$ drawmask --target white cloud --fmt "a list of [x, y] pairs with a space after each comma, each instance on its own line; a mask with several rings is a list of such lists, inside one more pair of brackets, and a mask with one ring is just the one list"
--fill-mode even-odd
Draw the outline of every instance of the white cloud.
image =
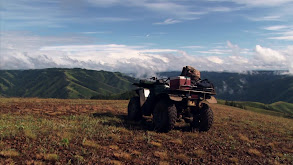
[[256, 21], [282, 21], [282, 19], [280, 15], [270, 15], [268, 16], [257, 17], [253, 16], [254, 17], [250, 16], [244, 16], [249, 20], [254, 21], [258, 22]]
[[287, 29], [289, 27], [286, 25], [275, 25], [277, 26], [272, 26], [264, 27], [265, 30], [276, 31], [284, 29]]
[[166, 25], [180, 23], [181, 21], [173, 19], [167, 19], [162, 22], [158, 22], [153, 24], [160, 25]]
[[286, 64], [287, 62], [286, 66], [288, 66], [289, 72], [292, 73], [293, 73], [293, 45], [291, 45], [287, 47], [288, 48], [282, 51], [282, 52], [286, 57]]
[[269, 39], [282, 40], [286, 40], [293, 41], [293, 35], [291, 36], [286, 36], [272, 37], [267, 38]]
[[160, 16], [169, 17], [174, 17], [177, 19], [182, 19], [191, 20], [195, 18], [194, 15], [199, 15], [203, 13], [201, 12], [194, 12], [190, 9], [190, 5], [187, 5], [178, 1], [177, 2], [172, 0], [155, 1], [149, 0], [135, 0], [137, 1], [129, 0], [112, 0], [108, 2], [107, 0], [89, 0], [88, 2], [98, 7], [122, 6], [125, 7], [137, 8], [144, 9], [151, 12], [155, 12], [160, 14]]
[[268, 39], [283, 40], [293, 41], [293, 30], [289, 29], [285, 30], [287, 31], [277, 32], [279, 33], [275, 33], [273, 34], [277, 35], [279, 36], [272, 37], [268, 37]]
[[96, 17], [91, 19], [95, 20], [93, 21], [108, 22], [120, 22], [131, 21], [133, 20], [129, 18], [117, 17]]
[[269, 64], [281, 62], [281, 63], [285, 61], [286, 60], [285, 55], [284, 57], [281, 53], [270, 48], [261, 47], [260, 45], [256, 45], [255, 52], [256, 50], [256, 57], [265, 62], [265, 63], [269, 63]]
[[[211, 49], [206, 51], [211, 54], [200, 53], [193, 55], [181, 50], [175, 49], [150, 49], [140, 46], [133, 46], [117, 44], [94, 44], [86, 43], [88, 38], [84, 39], [78, 36], [70, 38], [66, 37], [46, 37], [36, 36], [26, 33], [6, 33], [1, 35], [2, 43], [1, 41], [0, 64], [0, 69], [31, 69], [55, 67], [71, 68], [76, 67], [99, 70], [118, 71], [123, 72], [136, 73], [137, 76], [148, 75], [153, 75], [157, 72], [162, 71], [181, 70], [183, 66], [190, 65], [195, 67], [200, 70], [221, 71], [227, 70], [232, 71], [241, 71], [257, 69], [289, 69], [293, 74], [293, 53], [293, 45], [284, 50], [275, 50], [257, 45], [253, 54], [252, 50], [243, 49], [227, 40], [227, 48], [217, 49]], [[242, 52], [250, 52], [252, 56], [244, 56]], [[54, 46], [56, 45], [64, 45], [62, 46]]]
[[208, 60], [214, 63], [219, 64], [223, 64], [223, 60], [216, 56], [211, 56], [207, 57]]
[[222, 7], [217, 7], [209, 8], [208, 7], [207, 12], [229, 12], [239, 10], [240, 8], [233, 7], [235, 8], [233, 8], [221, 6]]
[[140, 50], [141, 53], [159, 53], [174, 52], [178, 52], [178, 50], [172, 49], [147, 49], [143, 50]]
[[97, 6], [106, 7], [113, 6], [111, 5], [117, 4], [123, 2], [123, 0], [122, 1], [120, 0], [88, 0], [86, 1]]
[[210, 54], [213, 55], [211, 54], [221, 55], [225, 55], [230, 53], [232, 51], [225, 49], [220, 49], [214, 48], [216, 49], [212, 49], [200, 51], [196, 51], [196, 52], [204, 54]]
[[87, 32], [80, 32], [83, 34], [108, 34], [113, 32], [110, 31], [91, 31]]
[[235, 56], [239, 56], [240, 51], [241, 51], [238, 45], [234, 45], [229, 41], [227, 41], [227, 46], [232, 50], [232, 54]]
[[235, 64], [243, 65], [247, 65], [249, 63], [249, 59], [241, 56], [229, 56], [230, 60], [228, 60]]
[[[158, 1], [148, 0], [97, 0], [75, 1], [43, 1], [39, 0], [29, 1], [25, 1], [19, 0], [13, 1], [3, 0], [3, 10], [0, 11], [3, 16], [2, 19], [5, 23], [5, 27], [8, 29], [19, 27], [25, 28], [39, 26], [37, 27], [66, 28], [73, 24], [96, 24], [100, 22], [106, 23], [132, 21], [137, 19], [136, 14], [140, 15], [144, 12], [144, 17], [153, 18], [158, 15], [165, 21], [153, 23], [155, 24], [165, 25], [200, 19], [202, 15], [206, 15], [210, 13], [219, 12], [230, 12], [242, 10], [247, 7], [271, 7], [283, 5], [293, 2], [290, 0], [255, 0], [257, 1], [249, 0], [211, 0], [209, 1], [226, 2], [233, 2], [233, 5], [228, 5], [225, 3], [220, 3], [216, 6], [214, 2], [197, 2], [189, 0], [185, 1], [163, 0]], [[248, 19], [255, 21], [278, 21], [282, 17], [292, 12], [285, 11], [280, 14], [280, 12], [274, 12], [281, 15], [264, 16], [259, 18], [250, 16]], [[100, 9], [104, 10], [104, 8], [117, 8], [116, 7], [121, 9], [110, 12], [99, 13]], [[89, 11], [88, 7], [93, 8], [97, 11], [94, 15]], [[125, 16], [125, 11], [129, 12], [128, 16]]]
[[255, 6], [262, 7], [271, 6], [273, 7], [287, 4], [288, 3], [292, 3], [293, 1], [291, 0], [231, 0], [234, 1], [236, 3], [243, 4], [251, 6]]
[[200, 49], [205, 47], [203, 46], [196, 45], [193, 45], [189, 46], [183, 46], [180, 48], [189, 49]]
[[293, 0], [209, 0], [209, 1], [226, 2], [232, 2], [238, 4], [246, 5], [252, 7], [265, 7], [269, 6], [271, 7], [285, 5], [285, 4], [293, 2]]
[[288, 69], [291, 74], [293, 73], [293, 45], [291, 45], [284, 49], [280, 50], [274, 50], [270, 48], [266, 48], [256, 44], [255, 53], [256, 51], [255, 58], [257, 61], [258, 62], [262, 62], [262, 67], [264, 67], [268, 66], [272, 68], [287, 69]]

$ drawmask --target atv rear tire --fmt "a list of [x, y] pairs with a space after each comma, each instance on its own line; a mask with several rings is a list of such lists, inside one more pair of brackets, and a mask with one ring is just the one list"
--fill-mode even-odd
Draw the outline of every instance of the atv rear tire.
[[142, 117], [142, 115], [140, 105], [140, 101], [139, 97], [132, 97], [129, 102], [128, 107], [128, 119], [131, 120], [137, 121], [141, 119]]
[[171, 101], [166, 99], [162, 99], [156, 104], [153, 115], [153, 122], [156, 130], [160, 132], [167, 132], [174, 128], [177, 118], [177, 111], [175, 105], [171, 103]]
[[212, 110], [207, 104], [203, 103], [202, 108], [201, 107], [200, 112], [193, 115], [193, 120], [191, 124], [191, 127], [200, 129], [198, 130], [203, 132], [208, 131], [211, 127], [213, 123], [213, 112]]

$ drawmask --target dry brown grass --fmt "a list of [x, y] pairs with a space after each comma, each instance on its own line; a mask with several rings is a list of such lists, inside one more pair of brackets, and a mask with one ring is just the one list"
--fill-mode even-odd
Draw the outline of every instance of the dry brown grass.
[[[289, 153], [293, 153], [293, 149], [291, 148], [289, 147], [291, 146], [285, 146], [287, 147], [282, 147], [282, 150]], [[293, 146], [292, 145], [292, 147], [293, 147]], [[290, 148], [287, 148], [288, 147]]]
[[24, 131], [24, 135], [29, 138], [33, 140], [36, 140], [37, 138], [36, 134], [34, 134], [31, 130], [27, 129], [25, 130]]
[[20, 153], [14, 150], [4, 150], [0, 152], [0, 156], [7, 157], [13, 157], [11, 158], [15, 157], [19, 157], [20, 155]]
[[187, 132], [183, 135], [186, 137], [192, 139], [196, 139], [197, 138], [199, 134], [196, 132]]
[[124, 152], [120, 152], [116, 151], [118, 152], [113, 153], [115, 158], [118, 158], [116, 159], [121, 160], [128, 161], [132, 159], [132, 156], [128, 153]]
[[86, 147], [97, 148], [95, 149], [100, 148], [100, 145], [98, 144], [94, 141], [85, 139], [82, 144], [82, 145]]
[[169, 165], [169, 162], [165, 161], [161, 161], [160, 160], [159, 165]]
[[73, 160], [78, 164], [82, 164], [85, 160], [83, 156], [78, 155], [74, 155], [74, 159]]
[[282, 157], [285, 155], [281, 154], [283, 153], [277, 152], [275, 155], [281, 158]]
[[45, 165], [45, 163], [41, 161], [36, 160], [32, 160], [30, 161], [26, 161], [25, 164], [30, 165]]
[[0, 141], [0, 149], [3, 149], [5, 147], [5, 143], [2, 141]]
[[71, 140], [73, 138], [71, 137], [75, 135], [71, 135], [73, 134], [67, 131], [65, 131], [63, 132], [58, 132], [57, 135], [58, 136], [62, 139], [67, 139]]
[[43, 156], [44, 160], [51, 161], [57, 161], [59, 157], [58, 156], [57, 154], [52, 153], [50, 154], [44, 154]]
[[197, 157], [203, 157], [206, 153], [206, 151], [202, 149], [197, 149], [193, 151], [193, 155]]
[[124, 164], [120, 161], [116, 160], [111, 160], [110, 159], [109, 164], [114, 165], [121, 165]]
[[167, 140], [169, 140], [174, 139], [167, 134], [163, 133], [158, 133], [157, 136], [161, 138]]
[[143, 155], [142, 154], [140, 151], [134, 150], [130, 152], [132, 153], [130, 154], [137, 156]]
[[250, 149], [249, 148], [248, 153], [251, 155], [260, 156], [258, 157], [262, 156], [262, 153], [256, 149]]
[[274, 142], [271, 142], [267, 144], [271, 149], [275, 149], [276, 147]]
[[116, 145], [110, 145], [109, 148], [113, 150], [119, 150], [119, 147]]
[[183, 143], [181, 139], [173, 139], [168, 142], [175, 144], [176, 145], [182, 145]]
[[43, 154], [37, 153], [39, 154], [35, 154], [35, 158], [38, 159], [43, 159]]
[[155, 157], [160, 158], [160, 160], [168, 160], [169, 157], [168, 156], [167, 152], [163, 152], [155, 151], [154, 154]]
[[155, 147], [159, 147], [158, 148], [162, 147], [162, 144], [158, 142], [152, 141], [151, 140], [150, 144]]
[[116, 143], [120, 141], [120, 136], [117, 134], [109, 134], [108, 137], [109, 138], [114, 142]]
[[238, 133], [238, 135], [240, 139], [240, 140], [250, 143], [251, 142], [248, 137], [240, 133], [239, 135]]
[[233, 158], [229, 158], [230, 163], [237, 164], [238, 164], [239, 161], [238, 158], [232, 157]]
[[174, 158], [182, 162], [187, 163], [188, 163], [190, 158], [184, 154], [180, 153], [182, 154], [174, 155]]
[[128, 136], [132, 135], [132, 132], [129, 130], [125, 128], [122, 127], [117, 130], [121, 133], [120, 134], [124, 135], [128, 135]]

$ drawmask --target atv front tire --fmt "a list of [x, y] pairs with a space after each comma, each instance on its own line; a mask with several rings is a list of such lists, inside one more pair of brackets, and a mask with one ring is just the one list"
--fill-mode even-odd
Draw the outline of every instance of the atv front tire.
[[156, 104], [153, 115], [153, 122], [156, 130], [160, 132], [167, 132], [174, 128], [177, 118], [177, 111], [175, 105], [171, 103], [171, 101], [166, 99], [162, 99]]
[[203, 103], [202, 108], [199, 109], [199, 112], [196, 112], [193, 116], [193, 120], [191, 124], [191, 127], [194, 128], [198, 128], [199, 131], [202, 132], [208, 131], [212, 126], [213, 122], [213, 112], [212, 110], [207, 104]]
[[129, 104], [128, 105], [128, 119], [131, 120], [137, 121], [141, 119], [142, 117], [142, 115], [140, 105], [140, 101], [139, 97], [132, 97], [130, 100]]

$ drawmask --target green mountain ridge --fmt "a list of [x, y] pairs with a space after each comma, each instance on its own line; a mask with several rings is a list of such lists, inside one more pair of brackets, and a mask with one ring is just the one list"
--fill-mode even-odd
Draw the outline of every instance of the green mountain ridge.
[[100, 71], [81, 69], [67, 69], [53, 68], [51, 69], [23, 70], [0, 70], [0, 96], [11, 97], [29, 97], [52, 98], [90, 98], [96, 95], [108, 95], [126, 92], [133, 88], [132, 83], [136, 81], [134, 78], [121, 74], [123, 73], [115, 72]]
[[[136, 79], [118, 72], [99, 71], [82, 69], [68, 69], [53, 68], [49, 69], [23, 70], [0, 70], [0, 96], [7, 97], [29, 97], [52, 98], [105, 98], [119, 98], [119, 94], [130, 95], [129, 91], [133, 89], [132, 83], [137, 81]], [[293, 103], [293, 76], [288, 75], [276, 74], [275, 72], [261, 71], [244, 74], [239, 73], [217, 72], [201, 72], [202, 79], [208, 79], [214, 84], [217, 93], [216, 98], [231, 101], [246, 101], [259, 102], [269, 104], [280, 101]], [[167, 72], [157, 73], [161, 77], [169, 77], [178, 76], [181, 72]]]

